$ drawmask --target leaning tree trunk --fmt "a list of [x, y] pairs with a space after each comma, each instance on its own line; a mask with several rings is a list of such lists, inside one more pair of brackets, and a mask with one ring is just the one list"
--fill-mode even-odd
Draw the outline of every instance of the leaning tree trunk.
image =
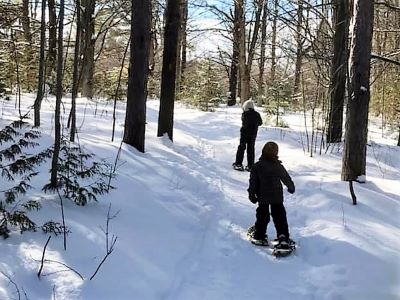
[[94, 18], [95, 6], [95, 0], [83, 0], [82, 2], [83, 12], [81, 20], [82, 20], [82, 41], [81, 52], [83, 56], [81, 72], [82, 72], [81, 78], [82, 96], [90, 98], [93, 98], [94, 94], [94, 61], [95, 47], [94, 30], [95, 22]]
[[173, 121], [174, 109], [175, 93], [176, 71], [177, 58], [178, 40], [178, 35], [180, 19], [180, 10], [179, 1], [173, 0], [168, 0], [166, 12], [166, 20], [164, 34], [164, 41], [163, 60], [162, 71], [161, 86], [160, 105], [158, 123], [158, 136], [163, 136], [166, 132], [170, 140], [173, 141]]
[[333, 5], [334, 13], [335, 31], [333, 41], [333, 55], [331, 67], [330, 99], [329, 122], [327, 132], [327, 142], [330, 143], [340, 142], [342, 137], [343, 110], [346, 87], [347, 69], [348, 57], [347, 59], [348, 39], [349, 13], [349, 0], [335, 0], [334, 7]]
[[34, 104], [34, 126], [40, 126], [40, 116], [41, 104], [43, 99], [44, 93], [44, 82], [45, 58], [45, 50], [46, 28], [46, 22], [45, 18], [46, 6], [46, 0], [42, 0], [41, 18], [40, 39], [40, 48], [39, 69], [38, 80], [37, 95]]
[[353, 33], [351, 41], [350, 54], [350, 98], [348, 102], [346, 121], [346, 128], [342, 170], [342, 180], [347, 181], [353, 181], [366, 174], [366, 153], [368, 122], [368, 113], [370, 97], [370, 64], [373, 28], [374, 6], [373, 0], [354, 0], [352, 25], [351, 32]]
[[54, 119], [55, 123], [55, 135], [54, 148], [52, 160], [51, 175], [51, 180], [50, 184], [53, 188], [57, 188], [58, 163], [61, 143], [61, 135], [60, 110], [63, 91], [63, 32], [64, 10], [64, 0], [60, 0], [58, 34], [58, 38], [57, 42], [58, 46], [57, 59], [57, 69], [56, 92], [56, 100], [55, 115]]
[[145, 135], [146, 113], [147, 84], [148, 78], [151, 31], [151, 19], [152, 13], [151, 4], [151, 0], [132, 0], [131, 35], [131, 43], [129, 77], [128, 84], [127, 103], [124, 136], [123, 141], [128, 144], [134, 147], [141, 152], [145, 152]]

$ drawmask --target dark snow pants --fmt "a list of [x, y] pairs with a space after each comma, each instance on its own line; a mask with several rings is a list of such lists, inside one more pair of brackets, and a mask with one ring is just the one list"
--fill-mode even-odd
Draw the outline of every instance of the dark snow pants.
[[267, 226], [270, 221], [270, 214], [271, 214], [278, 238], [282, 234], [289, 238], [289, 232], [285, 208], [283, 204], [268, 204], [260, 203], [256, 211], [255, 233], [254, 237], [257, 239], [264, 239], [266, 235]]
[[254, 150], [256, 137], [249, 136], [245, 136], [241, 135], [240, 139], [240, 143], [237, 150], [235, 164], [238, 165], [242, 165], [244, 157], [244, 153], [247, 147], [247, 164], [250, 168], [254, 163], [255, 157], [255, 148]]

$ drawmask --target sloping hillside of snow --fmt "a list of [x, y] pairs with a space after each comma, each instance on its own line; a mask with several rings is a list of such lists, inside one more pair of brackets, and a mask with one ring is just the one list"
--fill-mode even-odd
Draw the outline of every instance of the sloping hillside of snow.
[[[65, 201], [66, 224], [71, 231], [67, 238], [67, 252], [63, 248], [63, 236], [53, 236], [47, 247], [41, 279], [37, 277], [44, 246], [48, 236], [42, 233], [13, 233], [10, 238], [0, 241], [0, 299], [88, 299], [99, 300], [103, 299], [238, 300], [247, 299], [314, 300], [400, 300], [400, 147], [394, 146], [396, 141], [382, 138], [378, 129], [372, 128], [368, 150], [367, 183], [354, 185], [359, 204], [353, 207], [346, 182], [340, 182], [341, 162], [341, 148], [337, 147], [312, 157], [303, 151], [305, 137], [297, 115], [283, 115], [290, 128], [282, 129], [263, 126], [259, 131], [256, 146], [257, 158], [264, 143], [272, 139], [280, 145], [280, 158], [295, 182], [296, 194], [284, 193], [292, 239], [297, 240], [298, 248], [294, 255], [279, 259], [272, 256], [268, 249], [255, 247], [246, 240], [246, 229], [254, 223], [256, 206], [247, 199], [248, 173], [231, 170], [239, 138], [241, 108], [220, 107], [216, 112], [199, 112], [176, 103], [174, 141], [156, 137], [159, 101], [147, 101], [146, 154], [123, 144], [117, 166], [117, 176], [112, 182], [116, 189], [83, 207]], [[124, 118], [124, 106], [120, 105], [117, 111], [116, 141], [111, 142], [112, 118], [112, 104], [97, 104], [80, 99], [78, 110], [79, 141], [85, 149], [114, 164], [121, 141]], [[58, 196], [43, 193], [41, 189], [49, 179], [50, 160], [33, 181], [34, 188], [26, 196], [41, 200], [43, 208], [29, 215], [39, 224], [47, 220], [62, 221]], [[50, 98], [43, 103], [43, 135], [40, 146], [46, 147], [52, 145], [54, 99]], [[112, 219], [109, 224], [109, 237], [117, 236], [115, 249], [106, 260], [93, 280], [89, 280], [106, 253], [106, 221], [110, 203]], [[14, 102], [2, 101], [0, 125], [4, 126], [17, 117]], [[35, 99], [32, 95], [26, 95], [22, 104], [23, 112], [27, 112]], [[269, 237], [276, 237], [271, 223], [268, 230]], [[65, 103], [64, 122], [68, 115], [68, 103]], [[0, 190], [7, 184], [1, 179]]]

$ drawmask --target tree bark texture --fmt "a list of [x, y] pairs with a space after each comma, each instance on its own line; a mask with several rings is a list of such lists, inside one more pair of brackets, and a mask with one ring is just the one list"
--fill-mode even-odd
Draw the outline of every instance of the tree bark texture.
[[335, 0], [333, 7], [334, 13], [334, 18], [335, 30], [333, 40], [333, 55], [331, 67], [330, 99], [329, 122], [327, 132], [327, 142], [330, 143], [341, 142], [343, 127], [343, 110], [346, 87], [348, 57], [348, 31], [350, 15], [349, 14], [349, 0]]
[[51, 175], [51, 181], [50, 183], [53, 188], [57, 187], [58, 164], [60, 148], [61, 144], [61, 133], [60, 110], [63, 92], [63, 32], [64, 10], [64, 0], [60, 0], [59, 18], [58, 32], [57, 45], [58, 43], [57, 58], [57, 69], [56, 92], [56, 100], [55, 115], [54, 119], [55, 123], [55, 133], [54, 148], [52, 160]]
[[147, 83], [148, 79], [149, 61], [150, 45], [151, 37], [152, 15], [151, 0], [132, 0], [131, 36], [131, 44], [129, 74], [127, 98], [127, 103], [124, 136], [123, 141], [128, 144], [134, 147], [139, 151], [144, 153], [145, 149], [145, 135], [146, 113]]
[[374, 5], [373, 0], [354, 0], [353, 13], [351, 32], [352, 34], [350, 52], [350, 98], [348, 102], [346, 121], [346, 128], [344, 149], [343, 153], [342, 176], [343, 181], [356, 180], [360, 176], [366, 174], [366, 154], [368, 123], [368, 115], [370, 95], [370, 66], [374, 11]]
[[94, 94], [94, 62], [95, 44], [94, 31], [95, 21], [94, 17], [95, 7], [95, 0], [83, 0], [81, 3], [84, 10], [81, 18], [82, 22], [81, 26], [82, 28], [82, 41], [81, 52], [83, 56], [82, 65], [81, 86], [82, 96], [90, 98], [93, 98]]
[[50, 93], [55, 94], [56, 92], [56, 83], [57, 61], [57, 18], [56, 13], [55, 0], [48, 0], [49, 22], [49, 34], [48, 51], [47, 58], [46, 71], [47, 83], [49, 86]]
[[273, 11], [272, 30], [272, 38], [271, 45], [272, 43], [271, 50], [271, 84], [273, 85], [275, 84], [276, 76], [276, 62], [277, 64], [276, 54], [277, 30], [278, 10], [278, 0], [274, 0], [273, 3], [274, 7]]
[[263, 100], [265, 96], [265, 92], [264, 88], [265, 84], [264, 79], [265, 64], [266, 58], [265, 59], [266, 49], [267, 29], [268, 7], [268, 1], [266, 1], [264, 5], [263, 14], [261, 24], [261, 43], [260, 52], [259, 69], [258, 90], [258, 105], [260, 106], [262, 105], [264, 101]]
[[247, 54], [247, 61], [246, 58], [246, 41], [245, 20], [244, 5], [242, 8], [241, 14], [239, 14], [240, 18], [240, 63], [239, 63], [241, 83], [241, 104], [250, 98], [250, 88], [251, 72], [254, 55], [260, 27], [261, 21], [261, 15], [264, 5], [265, 0], [258, 0], [256, 4], [257, 4], [257, 9], [255, 14], [254, 29], [248, 49]]
[[40, 48], [39, 69], [38, 80], [37, 95], [34, 104], [34, 126], [40, 126], [40, 115], [41, 105], [43, 98], [44, 94], [45, 60], [45, 50], [46, 28], [46, 22], [45, 18], [46, 6], [46, 0], [42, 0], [41, 15], [40, 39]]
[[158, 122], [158, 136], [163, 136], [166, 132], [170, 140], [173, 141], [173, 122], [174, 108], [175, 94], [176, 72], [178, 41], [178, 33], [180, 24], [180, 10], [179, 1], [175, 0], [168, 0], [166, 12], [166, 20], [164, 34], [164, 44], [163, 57], [162, 74], [161, 85], [160, 106]]
[[237, 92], [238, 76], [239, 68], [238, 70], [239, 58], [239, 52], [240, 54], [239, 47], [240, 42], [239, 19], [239, 12], [240, 12], [237, 1], [234, 1], [234, 13], [233, 28], [232, 55], [232, 59], [230, 68], [229, 85], [230, 97], [231, 103], [236, 103]]
[[246, 101], [249, 93], [246, 88], [247, 88], [245, 84], [246, 79], [244, 78], [246, 73], [246, 40], [245, 19], [245, 15], [244, 10], [245, 4], [245, 0], [237, 0], [238, 12], [238, 24], [239, 46], [239, 66], [240, 88], [240, 99], [241, 103]]
[[80, 0], [76, 0], [76, 17], [77, 15], [76, 22], [76, 34], [74, 50], [74, 54], [73, 77], [72, 89], [71, 102], [71, 120], [70, 137], [70, 141], [73, 142], [75, 141], [76, 125], [76, 100], [78, 92], [79, 86], [79, 76], [80, 78], [79, 72], [80, 50], [81, 25], [80, 19], [81, 11]]
[[32, 66], [33, 60], [32, 37], [31, 25], [29, 11], [29, 0], [22, 0], [23, 7], [21, 20], [25, 41], [26, 41], [25, 50], [25, 62], [27, 67], [26, 78], [26, 84], [29, 91], [33, 90], [33, 86], [35, 81], [36, 72]]

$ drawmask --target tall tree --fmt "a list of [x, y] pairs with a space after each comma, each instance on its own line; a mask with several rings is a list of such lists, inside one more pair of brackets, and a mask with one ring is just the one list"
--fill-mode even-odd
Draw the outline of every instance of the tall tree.
[[78, 92], [79, 86], [79, 77], [80, 77], [79, 73], [80, 51], [81, 24], [80, 20], [81, 10], [80, 0], [76, 0], [76, 17], [77, 15], [76, 22], [76, 27], [74, 53], [73, 77], [72, 87], [71, 104], [71, 112], [70, 114], [71, 118], [70, 137], [70, 141], [73, 142], [75, 141], [76, 125], [76, 100]]
[[370, 96], [370, 65], [373, 28], [374, 8], [374, 4], [373, 0], [354, 0], [353, 9], [352, 26], [351, 30], [352, 34], [350, 50], [350, 97], [347, 108], [345, 142], [344, 146], [342, 170], [342, 180], [347, 181], [357, 180], [358, 177], [366, 174], [366, 152], [368, 125], [368, 116]]
[[229, 76], [229, 81], [230, 103], [236, 103], [237, 91], [238, 79], [239, 67], [238, 69], [239, 59], [239, 46], [240, 42], [239, 19], [240, 21], [239, 14], [241, 11], [239, 5], [239, 1], [234, 1], [233, 24], [232, 29], [233, 27], [232, 37], [232, 57]]
[[263, 104], [264, 94], [264, 73], [265, 69], [266, 53], [267, 31], [268, 6], [268, 1], [265, 1], [263, 12], [261, 27], [261, 43], [260, 50], [259, 69], [258, 90], [258, 105], [262, 105]]
[[29, 10], [29, 0], [22, 0], [22, 12], [21, 21], [24, 35], [26, 44], [25, 45], [25, 63], [27, 67], [27, 72], [25, 73], [26, 77], [26, 85], [28, 90], [32, 90], [32, 86], [36, 75], [34, 70], [31, 66], [33, 62], [33, 58], [32, 37], [32, 33], [30, 17]]
[[176, 72], [178, 41], [178, 34], [180, 23], [180, 8], [179, 1], [175, 0], [167, 0], [166, 16], [164, 35], [163, 65], [162, 66], [161, 91], [160, 100], [160, 106], [158, 122], [158, 136], [163, 136], [166, 132], [170, 140], [173, 141], [173, 122], [174, 108], [175, 94]]
[[178, 49], [177, 64], [176, 91], [178, 94], [181, 89], [182, 74], [185, 70], [184, 69], [186, 66], [186, 46], [187, 38], [186, 40], [187, 32], [187, 20], [188, 0], [180, 0], [180, 25], [178, 33]]
[[48, 0], [49, 25], [48, 50], [46, 68], [46, 76], [47, 80], [46, 80], [50, 90], [50, 93], [55, 94], [56, 92], [56, 83], [57, 61], [57, 24], [56, 7], [55, 0]]
[[124, 136], [123, 141], [128, 144], [134, 147], [141, 152], [145, 152], [145, 135], [146, 113], [147, 83], [148, 78], [151, 32], [151, 17], [152, 15], [151, 0], [132, 0], [131, 35], [131, 42], [130, 61], [126, 112]]
[[54, 119], [55, 123], [55, 131], [54, 148], [52, 160], [51, 174], [50, 185], [55, 188], [57, 187], [58, 164], [60, 148], [61, 144], [61, 125], [60, 118], [61, 120], [60, 112], [63, 90], [63, 47], [64, 11], [65, 7], [64, 0], [60, 0], [59, 8], [58, 25], [58, 32], [57, 43], [58, 47], [57, 52], [57, 69], [56, 92], [56, 98], [55, 115]]
[[273, 10], [272, 27], [272, 31], [271, 52], [271, 84], [273, 85], [275, 84], [276, 76], [276, 69], [277, 61], [276, 57], [277, 39], [277, 32], [278, 12], [279, 4], [278, 0], [273, 0]]
[[83, 0], [81, 1], [83, 12], [81, 17], [82, 39], [81, 52], [83, 57], [82, 68], [81, 82], [82, 90], [82, 95], [85, 97], [92, 98], [94, 95], [94, 75], [95, 61], [94, 63], [95, 55], [95, 40], [94, 36], [95, 24], [95, 0]]
[[303, 24], [303, 1], [305, 0], [297, 0], [298, 7], [297, 8], [297, 18], [296, 39], [297, 49], [296, 51], [295, 70], [294, 84], [293, 93], [294, 95], [298, 94], [300, 85], [301, 71], [302, 67], [303, 55], [303, 45], [304, 41], [302, 32]]
[[343, 109], [346, 88], [347, 66], [348, 61], [347, 57], [348, 53], [348, 31], [350, 15], [349, 14], [349, 0], [335, 0], [333, 4], [334, 19], [335, 29], [333, 41], [333, 56], [331, 66], [330, 91], [330, 99], [329, 122], [327, 132], [327, 142], [329, 143], [340, 142], [342, 137]]
[[253, 30], [248, 47], [246, 47], [246, 31], [245, 8], [245, 0], [238, 0], [239, 6], [239, 28], [240, 32], [239, 57], [239, 67], [241, 92], [240, 93], [241, 103], [249, 99], [250, 95], [250, 88], [251, 70], [256, 47], [259, 31], [261, 23], [261, 15], [264, 5], [265, 0], [255, 0], [255, 4], [256, 8], [254, 26]]
[[42, 0], [41, 15], [40, 41], [40, 48], [39, 69], [38, 80], [37, 95], [34, 104], [34, 126], [40, 126], [40, 114], [41, 104], [43, 99], [44, 93], [44, 82], [45, 76], [44, 72], [45, 68], [45, 50], [46, 28], [46, 20], [45, 16], [46, 10], [46, 0]]

